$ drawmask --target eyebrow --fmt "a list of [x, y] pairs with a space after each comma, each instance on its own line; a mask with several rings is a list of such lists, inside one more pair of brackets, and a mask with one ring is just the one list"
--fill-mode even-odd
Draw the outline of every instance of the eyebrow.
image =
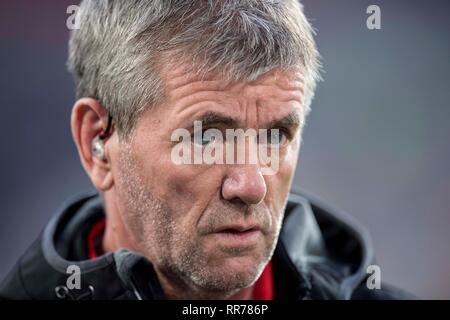
[[218, 113], [209, 111], [201, 115], [201, 116], [194, 120], [195, 121], [200, 121], [202, 122], [202, 126], [221, 125], [226, 126], [236, 126], [238, 125], [240, 121], [238, 119]]
[[[214, 125], [219, 126], [238, 127], [241, 122], [240, 120], [220, 113], [210, 111], [203, 114], [197, 118], [192, 121], [201, 121], [202, 126], [212, 126]], [[288, 128], [294, 130], [300, 126], [301, 122], [298, 112], [294, 111], [281, 118], [273, 120], [268, 123], [266, 127], [270, 129], [275, 128]]]
[[301, 125], [301, 121], [298, 112], [293, 111], [287, 115], [279, 119], [274, 120], [270, 122], [268, 127], [271, 128], [287, 128], [293, 130], [297, 129]]

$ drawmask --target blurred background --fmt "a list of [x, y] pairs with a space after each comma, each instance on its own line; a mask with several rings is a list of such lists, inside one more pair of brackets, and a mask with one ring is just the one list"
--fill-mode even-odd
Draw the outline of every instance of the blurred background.
[[[450, 133], [449, 77], [450, 73], [450, 18], [450, 2], [445, 0], [423, 1], [304, 0], [305, 13], [317, 31], [317, 42], [324, 61], [324, 82], [319, 84], [305, 132], [295, 184], [332, 205], [349, 213], [369, 229], [372, 236], [383, 281], [389, 282], [425, 299], [450, 299]], [[0, 280], [35, 238], [63, 200], [92, 187], [80, 164], [70, 133], [69, 122], [74, 93], [72, 80], [65, 66], [68, 36], [66, 8], [77, 0], [0, 1], [0, 98], [1, 114], [0, 137]], [[366, 26], [366, 7], [376, 3], [381, 9], [381, 30], [368, 30]]]

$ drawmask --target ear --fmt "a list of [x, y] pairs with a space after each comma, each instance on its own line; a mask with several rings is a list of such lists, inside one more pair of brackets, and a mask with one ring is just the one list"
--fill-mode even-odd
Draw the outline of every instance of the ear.
[[111, 170], [111, 164], [108, 149], [108, 139], [104, 139], [105, 151], [105, 159], [98, 159], [92, 152], [92, 141], [107, 128], [108, 116], [107, 110], [96, 100], [92, 98], [82, 98], [75, 102], [72, 112], [71, 119], [71, 126], [73, 138], [77, 147], [81, 162], [92, 182], [97, 189], [104, 192], [110, 189], [113, 185], [113, 176]]

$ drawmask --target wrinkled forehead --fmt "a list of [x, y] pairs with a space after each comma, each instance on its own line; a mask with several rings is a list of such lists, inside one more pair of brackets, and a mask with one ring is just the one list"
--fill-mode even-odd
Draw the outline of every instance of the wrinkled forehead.
[[236, 77], [237, 71], [232, 72], [226, 69], [226, 67], [220, 68], [216, 68], [210, 71], [198, 71], [195, 65], [180, 62], [176, 62], [172, 60], [168, 60], [161, 64], [159, 70], [160, 76], [163, 82], [165, 89], [168, 93], [181, 86], [193, 83], [200, 87], [202, 82], [213, 82], [218, 90], [225, 90], [229, 88], [242, 86], [246, 84], [278, 85], [284, 88], [295, 88], [303, 91], [304, 83], [304, 68], [301, 66], [287, 70], [280, 68], [275, 68], [266, 71], [262, 70], [252, 75], [248, 76], [244, 73], [241, 77]]
[[159, 76], [163, 93], [154, 113], [149, 110], [151, 115], [159, 117], [166, 127], [189, 127], [193, 122], [207, 118], [224, 118], [233, 119], [234, 121], [221, 121], [221, 123], [233, 123], [229, 127], [261, 128], [283, 118], [292, 119], [295, 113], [301, 128], [306, 114], [303, 104], [304, 98], [304, 76], [301, 68], [286, 70], [275, 68], [263, 73], [255, 79], [244, 78], [235, 80], [229, 77], [224, 69], [214, 70], [213, 72], [199, 73], [192, 64], [186, 63], [184, 58], [178, 61], [162, 53], [158, 69]]
[[262, 74], [255, 79], [239, 79], [235, 80], [231, 79], [223, 72], [217, 72], [199, 75], [180, 64], [174, 68], [170, 68], [164, 67], [161, 75], [163, 81], [166, 101], [172, 104], [183, 100], [188, 104], [203, 99], [214, 99], [223, 102], [234, 99], [247, 99], [255, 101], [257, 100], [261, 106], [268, 104], [279, 104], [295, 103], [300, 110], [303, 103], [304, 84], [302, 72], [298, 70], [288, 70], [274, 69]]

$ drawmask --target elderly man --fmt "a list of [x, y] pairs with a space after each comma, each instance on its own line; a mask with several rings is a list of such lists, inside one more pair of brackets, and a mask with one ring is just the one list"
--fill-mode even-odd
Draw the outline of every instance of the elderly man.
[[[210, 1], [202, 0], [102, 1], [86, 0], [81, 3], [78, 15], [80, 29], [72, 31], [69, 48], [69, 67], [74, 76], [78, 101], [74, 104], [71, 120], [73, 136], [83, 166], [98, 192], [80, 196], [68, 203], [49, 223], [40, 237], [21, 259], [0, 287], [0, 297], [9, 299], [361, 299], [398, 297], [398, 291], [377, 285], [369, 286], [367, 269], [373, 261], [372, 251], [366, 233], [345, 218], [302, 195], [289, 192], [300, 148], [302, 131], [319, 75], [319, 56], [312, 35], [312, 30], [297, 1], [245, 0]], [[215, 157], [226, 152], [228, 161], [190, 161], [198, 152]], [[257, 161], [237, 161], [234, 152], [254, 153], [259, 150]], [[191, 139], [174, 138], [178, 129], [193, 135]], [[235, 144], [244, 130], [244, 144]], [[181, 162], [173, 157], [179, 150], [182, 154]], [[194, 123], [200, 123], [202, 127], [196, 130]], [[258, 133], [246, 135], [247, 129]], [[269, 161], [263, 161], [264, 154], [269, 156]], [[214, 152], [205, 152], [214, 145]]]

